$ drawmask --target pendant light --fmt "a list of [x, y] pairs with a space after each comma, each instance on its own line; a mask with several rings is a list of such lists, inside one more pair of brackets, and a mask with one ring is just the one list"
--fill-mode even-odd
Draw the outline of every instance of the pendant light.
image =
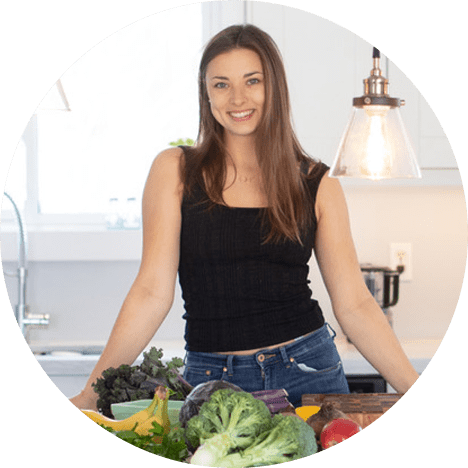
[[421, 178], [421, 173], [399, 111], [400, 106], [404, 105], [404, 101], [394, 97], [390, 97], [388, 93], [388, 81], [382, 74], [380, 67], [380, 52], [374, 47], [373, 52], [373, 68], [369, 77], [364, 80], [364, 96], [353, 98], [353, 110], [330, 171], [330, 177], [362, 178], [374, 180], [397, 178]]

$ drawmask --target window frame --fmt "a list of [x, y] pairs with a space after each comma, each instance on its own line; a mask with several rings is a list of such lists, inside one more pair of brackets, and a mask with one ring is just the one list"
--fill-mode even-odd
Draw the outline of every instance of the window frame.
[[[29, 229], [48, 230], [69, 230], [75, 228], [79, 230], [106, 230], [105, 223], [106, 213], [46, 214], [39, 211], [39, 184], [38, 179], [39, 175], [38, 140], [38, 120], [37, 115], [33, 114], [24, 131], [21, 138], [25, 144], [26, 152], [26, 200], [24, 206], [18, 207]], [[214, 34], [231, 24], [246, 23], [249, 9], [247, 4], [251, 2], [203, 2], [202, 7], [202, 42], [206, 43]], [[9, 201], [4, 197], [5, 202], [2, 206], [1, 218], [8, 231], [16, 221], [13, 207], [9, 206]]]

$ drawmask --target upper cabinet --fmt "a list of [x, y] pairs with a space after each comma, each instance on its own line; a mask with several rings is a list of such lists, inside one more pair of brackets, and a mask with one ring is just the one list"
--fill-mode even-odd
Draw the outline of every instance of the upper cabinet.
[[388, 74], [390, 93], [405, 99], [406, 103], [401, 109], [402, 118], [404, 119], [408, 132], [412, 138], [415, 150], [422, 170], [458, 170], [456, 160], [447, 138], [436, 116], [425, 99], [409, 79], [396, 65], [389, 61]]
[[[372, 57], [373, 46], [350, 31], [322, 18], [301, 10], [281, 5], [261, 2], [245, 2], [245, 21], [255, 24], [270, 34], [277, 43], [283, 55], [288, 78], [295, 129], [302, 145], [309, 154], [330, 165], [333, 160], [352, 109], [352, 99], [363, 94], [363, 79], [369, 76], [373, 66]], [[401, 107], [401, 114], [421, 167], [423, 178], [419, 180], [395, 180], [376, 182], [352, 179], [343, 181], [344, 185], [462, 185], [454, 154], [438, 120], [423, 97], [412, 83], [398, 67], [385, 57], [382, 50], [381, 68], [384, 76], [389, 79], [389, 95], [405, 100], [405, 105]]]

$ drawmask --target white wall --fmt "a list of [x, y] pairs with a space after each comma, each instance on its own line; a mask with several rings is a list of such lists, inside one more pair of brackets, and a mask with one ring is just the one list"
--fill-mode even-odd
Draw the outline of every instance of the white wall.
[[[465, 270], [467, 246], [467, 224], [465, 198], [462, 188], [442, 187], [392, 187], [375, 189], [367, 188], [347, 188], [345, 192], [348, 204], [354, 241], [360, 262], [384, 266], [389, 266], [390, 242], [408, 242], [412, 244], [413, 262], [413, 281], [400, 283], [400, 300], [392, 309], [394, 313], [394, 329], [400, 339], [441, 339], [448, 327], [459, 298]], [[334, 323], [328, 298], [317, 268], [311, 270], [312, 284], [318, 284], [315, 290], [317, 296], [324, 305], [326, 315]]]
[[[353, 234], [360, 262], [368, 262], [379, 265], [389, 265], [389, 243], [394, 242], [411, 242], [413, 249], [413, 281], [400, 284], [400, 301], [394, 308], [395, 331], [401, 339], [442, 338], [448, 327], [456, 306], [461, 289], [466, 261], [467, 224], [465, 198], [461, 187], [392, 187], [380, 188], [345, 188], [351, 220]], [[29, 262], [28, 302], [33, 313], [49, 313], [51, 317], [50, 327], [44, 330], [31, 330], [30, 341], [49, 344], [66, 342], [101, 343], [106, 341], [114, 320], [138, 270], [138, 261], [58, 262]], [[156, 337], [167, 339], [181, 339], [183, 335], [183, 303], [177, 286], [175, 302], [169, 315]], [[322, 305], [326, 317], [335, 325], [329, 301], [314, 259], [311, 260], [311, 287]], [[5, 280], [11, 301], [15, 304], [17, 300], [16, 281], [8, 276]], [[3, 263], [4, 270], [15, 269], [15, 263]]]

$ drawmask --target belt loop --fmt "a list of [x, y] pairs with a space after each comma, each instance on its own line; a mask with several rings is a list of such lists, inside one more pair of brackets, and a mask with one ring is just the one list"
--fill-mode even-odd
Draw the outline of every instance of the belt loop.
[[287, 354], [286, 350], [284, 346], [283, 346], [279, 348], [283, 361], [283, 363], [287, 366], [291, 365], [290, 364], [290, 360]]
[[331, 331], [331, 335], [332, 339], [334, 339], [336, 335], [336, 332], [335, 331], [327, 321], [327, 325], [330, 331]]
[[234, 355], [230, 354], [229, 354], [227, 358], [227, 363], [226, 363], [228, 375], [231, 377], [233, 376], [233, 363]]
[[187, 353], [186, 351], [184, 357], [183, 361], [183, 365], [186, 366], [187, 357]]

